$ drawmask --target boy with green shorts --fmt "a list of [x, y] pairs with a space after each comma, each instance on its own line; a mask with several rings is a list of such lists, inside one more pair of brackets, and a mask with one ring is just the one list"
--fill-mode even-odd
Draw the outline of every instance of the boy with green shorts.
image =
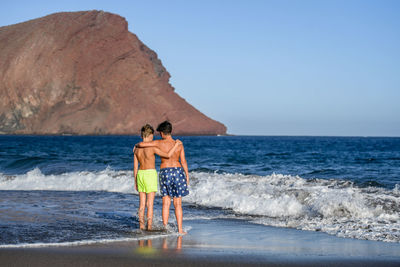
[[[152, 230], [153, 205], [155, 194], [158, 190], [158, 178], [155, 166], [155, 153], [161, 157], [166, 158], [170, 158], [180, 144], [182, 144], [178, 139], [173, 147], [167, 154], [156, 147], [138, 148], [133, 148], [134, 156], [134, 167], [135, 187], [139, 194], [140, 203], [138, 212], [139, 218], [140, 229], [144, 230], [145, 226], [144, 217], [145, 209], [147, 206], [147, 230]], [[151, 125], [147, 124], [141, 128], [141, 136], [144, 142], [151, 142], [153, 139], [154, 130]]]

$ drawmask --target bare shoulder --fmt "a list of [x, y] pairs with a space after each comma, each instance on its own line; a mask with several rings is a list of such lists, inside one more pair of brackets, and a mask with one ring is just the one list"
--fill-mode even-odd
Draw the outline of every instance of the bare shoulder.
[[148, 147], [154, 147], [154, 146], [157, 147], [161, 144], [160, 141], [161, 140], [154, 140], [150, 142], [150, 144], [153, 145]]
[[151, 153], [155, 153], [161, 150], [160, 149], [158, 146], [157, 146], [153, 147], [149, 147], [148, 150], [149, 151], [153, 152]]
[[184, 150], [184, 145], [182, 144], [180, 144], [177, 149], [177, 151], [181, 151]]
[[184, 150], [184, 144], [182, 142], [179, 147], [180, 150]]
[[155, 151], [159, 149], [159, 147], [157, 146], [150, 146], [152, 147], [148, 147], [147, 146], [146, 151]]
[[160, 148], [164, 148], [162, 147], [168, 146], [169, 142], [165, 140], [161, 140], [163, 139], [159, 140], [156, 141], [158, 141], [157, 146]]

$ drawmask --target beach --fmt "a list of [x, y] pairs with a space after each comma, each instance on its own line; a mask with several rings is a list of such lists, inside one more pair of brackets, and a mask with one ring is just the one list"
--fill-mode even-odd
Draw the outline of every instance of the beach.
[[183, 141], [190, 172], [189, 196], [183, 197], [184, 229], [188, 234], [181, 237], [177, 236], [173, 207], [171, 211], [167, 232], [162, 230], [161, 215], [162, 204], [160, 194], [156, 194], [154, 205], [154, 232], [140, 232], [137, 214], [140, 199], [134, 189], [132, 169], [132, 146], [139, 141], [139, 137], [117, 136], [2, 136], [0, 141], [0, 260], [3, 266], [123, 266], [157, 265], [206, 266], [231, 265], [302, 266], [400, 266], [400, 165], [400, 138], [290, 137], [178, 137]]
[[0, 266], [30, 267], [43, 266], [217, 266], [400, 266], [400, 75], [400, 34], [400, 1], [144, 1], [22, 1], [4, 1], [0, 27]]
[[335, 237], [324, 233], [266, 226], [250, 223], [235, 219], [215, 219], [213, 220], [194, 220], [184, 221], [186, 229], [190, 229], [185, 237], [172, 234], [159, 235], [147, 234], [148, 238], [144, 237], [134, 241], [100, 243], [87, 245], [59, 246], [28, 248], [6, 248], [0, 249], [0, 260], [3, 266], [233, 266], [250, 266], [254, 265], [275, 266], [400, 266], [400, 244]]

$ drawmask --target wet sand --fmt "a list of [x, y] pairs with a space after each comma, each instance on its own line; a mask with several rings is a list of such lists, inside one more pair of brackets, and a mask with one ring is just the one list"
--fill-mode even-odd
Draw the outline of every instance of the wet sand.
[[1, 266], [400, 266], [400, 243], [388, 243], [335, 237], [324, 233], [304, 231], [293, 229], [271, 227], [249, 223], [239, 220], [217, 219], [219, 220], [190, 220], [184, 221], [184, 225], [189, 228], [188, 234], [184, 236], [173, 235], [144, 239], [126, 242], [116, 242], [101, 244], [70, 246], [31, 248], [14, 248], [0, 249], [0, 258]]

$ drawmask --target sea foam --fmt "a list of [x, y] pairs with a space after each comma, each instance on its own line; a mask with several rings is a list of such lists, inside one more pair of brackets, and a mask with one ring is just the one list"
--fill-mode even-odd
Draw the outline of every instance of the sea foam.
[[367, 187], [363, 188], [355, 186], [352, 182], [341, 180], [331, 180], [317, 179], [307, 180], [297, 176], [274, 174], [267, 176], [256, 176], [237, 174], [227, 174], [193, 173], [191, 193], [186, 200], [200, 205], [230, 209], [236, 213], [246, 216], [253, 216], [252, 221], [261, 224], [283, 227], [291, 227], [304, 230], [322, 231], [336, 236], [373, 240], [400, 242], [400, 196], [398, 187], [392, 190], [374, 187]]
[[[393, 190], [376, 187], [359, 187], [348, 181], [332, 179], [304, 179], [298, 176], [275, 174], [265, 176], [219, 173], [190, 172], [190, 194], [183, 199], [184, 202], [211, 208], [221, 208], [256, 223], [274, 226], [295, 228], [304, 230], [321, 231], [338, 236], [381, 241], [400, 242], [400, 193], [398, 184]], [[10, 176], [0, 174], [0, 190], [51, 190], [74, 191], [103, 191], [127, 193], [135, 193], [132, 171], [116, 171], [108, 168], [98, 172], [74, 172], [57, 175], [44, 175], [39, 169], [35, 169], [25, 174]]]
[[132, 172], [124, 171], [115, 171], [108, 168], [102, 171], [96, 172], [86, 172], [88, 171], [66, 173], [58, 175], [44, 175], [37, 167], [25, 174], [12, 176], [0, 175], [0, 190], [48, 190], [71, 191], [103, 191], [129, 193], [133, 193], [134, 191]]

